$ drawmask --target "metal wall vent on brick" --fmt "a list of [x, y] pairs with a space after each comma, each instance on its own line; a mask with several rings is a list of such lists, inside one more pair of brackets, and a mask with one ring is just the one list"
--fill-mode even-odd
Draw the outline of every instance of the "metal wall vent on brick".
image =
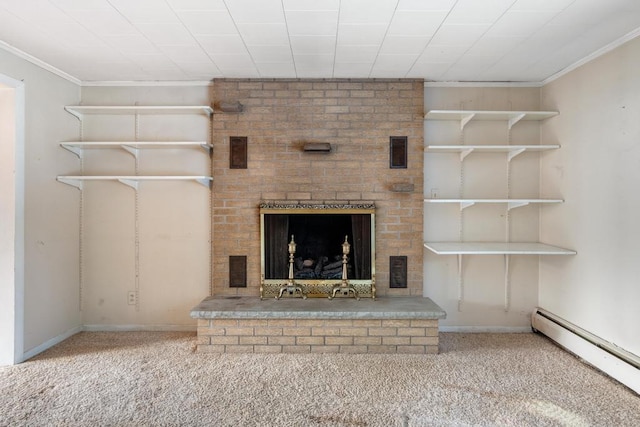
[[318, 142], [314, 142], [312, 143], [305, 143], [303, 149], [304, 153], [305, 152], [328, 153], [331, 152], [332, 148], [330, 143]]

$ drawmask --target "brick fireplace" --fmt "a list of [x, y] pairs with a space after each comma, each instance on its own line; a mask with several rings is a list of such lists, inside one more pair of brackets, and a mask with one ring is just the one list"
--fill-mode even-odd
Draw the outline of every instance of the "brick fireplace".
[[[433, 301], [423, 297], [423, 114], [424, 98], [423, 81], [374, 79], [297, 80], [217, 79], [213, 85], [214, 113], [212, 123], [213, 158], [212, 217], [212, 295], [192, 310], [192, 317], [198, 318], [198, 350], [213, 352], [336, 352], [432, 353], [438, 351], [438, 320], [446, 315]], [[316, 270], [314, 280], [320, 278], [320, 286], [308, 293], [319, 298], [272, 298], [277, 288], [269, 289], [263, 302], [259, 300], [261, 285], [270, 280], [282, 279], [286, 268], [278, 258], [278, 267], [264, 267], [264, 213], [275, 214], [279, 205], [290, 213], [367, 206], [371, 215], [371, 248], [356, 246], [348, 267], [358, 276], [356, 286], [375, 284], [377, 300], [372, 300], [373, 293], [363, 291], [361, 301], [342, 296], [333, 300], [326, 299], [328, 270]], [[339, 255], [339, 239], [327, 231], [328, 257]], [[353, 224], [336, 225], [338, 232], [356, 240], [367, 233], [351, 231]], [[221, 112], [220, 106], [242, 104], [242, 112]], [[281, 233], [277, 250], [286, 251], [286, 236]], [[310, 234], [295, 227], [286, 234], [299, 234], [300, 239]], [[368, 264], [359, 257], [368, 250], [372, 251]], [[327, 227], [327, 223], [315, 222], [313, 228]], [[305, 221], [288, 219], [298, 227]], [[337, 224], [344, 220], [336, 216], [330, 220]], [[310, 254], [311, 261], [324, 257]]]
[[[255, 80], [219, 79], [214, 81], [212, 98], [216, 104], [240, 102], [244, 107], [241, 113], [216, 113], [213, 117], [212, 141], [214, 145], [212, 198], [213, 280], [211, 294], [215, 296], [258, 296], [260, 284], [260, 204], [265, 202], [288, 204], [375, 204], [376, 255], [375, 267], [378, 296], [422, 296], [423, 242], [423, 82], [419, 80]], [[407, 168], [390, 168], [390, 137], [407, 136]], [[230, 141], [233, 137], [247, 137], [247, 168], [230, 168]], [[390, 287], [390, 256], [406, 257], [407, 273], [406, 287]], [[229, 257], [246, 257], [246, 287], [230, 286]], [[330, 143], [330, 152], [303, 151], [308, 143]]]

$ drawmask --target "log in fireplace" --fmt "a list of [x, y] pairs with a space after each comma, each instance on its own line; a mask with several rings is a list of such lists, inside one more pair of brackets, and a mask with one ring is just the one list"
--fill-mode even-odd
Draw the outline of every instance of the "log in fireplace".
[[358, 296], [375, 298], [375, 204], [291, 204], [261, 203], [260, 208], [261, 242], [261, 283], [260, 294], [261, 298], [282, 296], [281, 288], [291, 282], [289, 275], [289, 243], [293, 236], [296, 244], [293, 259], [293, 280], [296, 286], [302, 288], [304, 295], [311, 297], [328, 297], [332, 295], [332, 289], [341, 283], [343, 278], [343, 244], [346, 238], [351, 246], [346, 266], [349, 285], [355, 289]]

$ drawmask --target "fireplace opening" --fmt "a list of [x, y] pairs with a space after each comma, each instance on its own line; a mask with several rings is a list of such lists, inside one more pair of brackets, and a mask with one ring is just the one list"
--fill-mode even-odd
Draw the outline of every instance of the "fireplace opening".
[[264, 283], [274, 285], [288, 279], [290, 261], [289, 244], [293, 236], [296, 248], [293, 258], [293, 276], [297, 284], [305, 287], [306, 292], [323, 294], [343, 278], [343, 244], [346, 239], [350, 246], [347, 262], [347, 275], [349, 280], [368, 290], [373, 283], [375, 271], [374, 210], [369, 204], [366, 209], [358, 205], [332, 205], [324, 209], [315, 205], [311, 208], [306, 208], [296, 205], [282, 208], [261, 207], [262, 247], [262, 275]]
[[348, 277], [352, 279], [371, 279], [370, 258], [371, 251], [369, 215], [313, 214], [292, 215], [265, 215], [266, 232], [265, 239], [266, 247], [270, 249], [265, 254], [265, 278], [270, 279], [286, 278], [288, 273], [288, 258], [287, 243], [293, 235], [297, 248], [294, 257], [294, 279], [342, 279], [342, 244], [346, 237], [352, 249], [348, 258]]

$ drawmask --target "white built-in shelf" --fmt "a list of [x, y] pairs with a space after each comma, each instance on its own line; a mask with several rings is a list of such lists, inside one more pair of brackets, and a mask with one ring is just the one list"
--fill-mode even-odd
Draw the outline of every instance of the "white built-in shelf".
[[560, 145], [429, 145], [424, 148], [424, 152], [439, 153], [460, 153], [460, 160], [464, 160], [466, 156], [474, 152], [503, 152], [508, 154], [508, 161], [511, 161], [516, 156], [525, 152], [536, 152], [552, 150], [560, 148]]
[[141, 142], [141, 141], [132, 142], [122, 141], [118, 142], [98, 141], [72, 141], [60, 143], [62, 147], [82, 158], [82, 153], [83, 149], [90, 149], [119, 148], [123, 149], [137, 157], [139, 149], [152, 148], [177, 148], [200, 147], [209, 153], [212, 151], [212, 145], [202, 141], [164, 141], [160, 142], [148, 141]]
[[424, 246], [436, 254], [441, 255], [575, 255], [576, 251], [537, 242], [510, 242], [506, 243], [500, 242], [425, 242]]
[[508, 210], [519, 207], [526, 206], [530, 204], [547, 204], [562, 203], [563, 199], [424, 199], [424, 202], [429, 203], [452, 203], [459, 204], [461, 210], [474, 205], [475, 204], [498, 204], [502, 203], [507, 204]]
[[122, 115], [127, 114], [203, 114], [209, 117], [213, 114], [213, 109], [211, 106], [197, 105], [193, 106], [64, 106], [66, 111], [80, 119], [86, 114], [118, 114]]
[[429, 110], [425, 116], [425, 120], [453, 120], [460, 121], [462, 130], [470, 120], [478, 120], [507, 121], [509, 129], [521, 120], [530, 121], [541, 121], [560, 114], [556, 111], [500, 111], [478, 110]]
[[96, 176], [82, 176], [57, 176], [58, 181], [75, 187], [82, 190], [84, 181], [117, 181], [133, 188], [137, 190], [139, 181], [194, 181], [208, 187], [213, 179], [211, 176], [169, 176], [165, 175], [161, 176], [128, 176], [118, 175]]

